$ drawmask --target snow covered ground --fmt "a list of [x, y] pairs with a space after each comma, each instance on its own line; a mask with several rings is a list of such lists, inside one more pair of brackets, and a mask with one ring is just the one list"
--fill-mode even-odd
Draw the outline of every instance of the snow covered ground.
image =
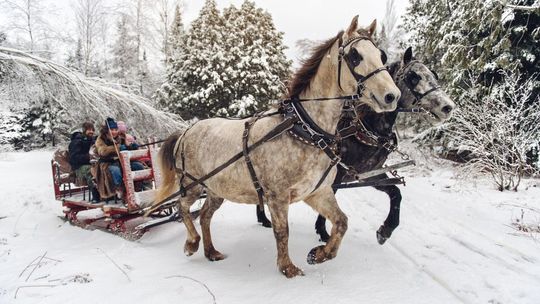
[[[524, 212], [524, 221], [540, 224], [540, 181], [526, 180], [518, 193], [500, 193], [484, 178], [458, 177], [451, 165], [427, 158], [427, 164], [401, 171], [409, 183], [401, 189], [403, 195], [401, 224], [387, 243], [380, 247], [374, 233], [387, 215], [388, 200], [385, 194], [369, 188], [338, 191], [338, 202], [349, 218], [349, 228], [337, 258], [320, 265], [308, 265], [305, 258], [309, 250], [319, 244], [313, 228], [316, 214], [304, 203], [294, 204], [290, 210], [290, 251], [293, 261], [305, 271], [305, 277], [287, 279], [278, 272], [275, 262], [276, 251], [272, 231], [257, 225], [255, 218], [255, 207], [228, 203], [217, 212], [213, 221], [213, 237], [216, 248], [229, 256], [222, 262], [208, 262], [201, 251], [189, 258], [182, 254], [186, 231], [182, 224], [174, 223], [154, 228], [135, 243], [101, 231], [88, 231], [63, 222], [58, 216], [62, 215], [60, 203], [54, 200], [50, 175], [50, 151], [24, 153], [0, 153], [0, 303], [271, 303], [540, 303], [540, 243], [538, 234], [519, 232], [510, 224]], [[39, 267], [34, 267], [33, 261], [40, 261]]]

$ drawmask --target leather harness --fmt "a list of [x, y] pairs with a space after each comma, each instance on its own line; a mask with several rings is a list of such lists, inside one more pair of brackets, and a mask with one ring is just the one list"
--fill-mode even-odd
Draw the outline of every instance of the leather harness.
[[[361, 97], [365, 88], [364, 82], [380, 72], [387, 71], [386, 67], [379, 68], [364, 76], [356, 73], [348, 55], [344, 51], [346, 47], [358, 41], [367, 40], [372, 41], [369, 37], [361, 36], [348, 40], [344, 43], [340, 41], [338, 65], [338, 84], [341, 89], [341, 66], [343, 59], [357, 82], [356, 94], [344, 96], [302, 99], [297, 96], [281, 101], [279, 111], [272, 113], [258, 113], [245, 122], [242, 144], [242, 151], [236, 154], [227, 161], [202, 177], [197, 178], [189, 174], [185, 169], [185, 165], [182, 139], [190, 128], [185, 131], [179, 139], [175, 151], [175, 155], [182, 145], [181, 156], [182, 163], [181, 168], [175, 168], [183, 174], [180, 183], [180, 189], [160, 202], [156, 206], [179, 195], [185, 196], [187, 191], [198, 185], [205, 186], [204, 182], [217, 174], [244, 156], [247, 167], [258, 197], [259, 205], [264, 207], [264, 190], [257, 176], [249, 153], [267, 142], [287, 131], [292, 137], [321, 150], [330, 158], [331, 162], [312, 191], [313, 193], [322, 184], [333, 167], [338, 164], [347, 169], [353, 169], [342, 163], [338, 151], [338, 146], [342, 136], [329, 134], [317, 125], [309, 115], [301, 103], [307, 101], [343, 100], [347, 103], [357, 100]], [[248, 142], [251, 128], [259, 119], [277, 114], [283, 115], [284, 120], [256, 142], [249, 146]], [[184, 176], [193, 181], [185, 186], [183, 184]], [[350, 106], [356, 111], [354, 105]]]

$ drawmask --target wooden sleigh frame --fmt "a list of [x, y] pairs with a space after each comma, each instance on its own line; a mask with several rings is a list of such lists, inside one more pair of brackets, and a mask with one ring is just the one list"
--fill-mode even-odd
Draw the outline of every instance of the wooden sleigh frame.
[[[115, 233], [129, 239], [138, 239], [150, 228], [169, 222], [182, 220], [177, 211], [177, 205], [175, 200], [171, 200], [152, 212], [147, 218], [143, 216], [153, 201], [156, 190], [161, 185], [161, 176], [157, 160], [159, 147], [154, 144], [138, 150], [126, 151], [120, 151], [119, 160], [123, 174], [124, 195], [120, 203], [110, 205], [103, 202], [94, 204], [90, 202], [90, 192], [87, 186], [77, 186], [70, 172], [63, 172], [59, 162], [51, 160], [54, 193], [57, 200], [62, 202], [64, 219], [74, 225], [89, 229], [100, 229]], [[130, 162], [142, 159], [149, 160], [149, 168], [137, 171], [131, 171]], [[153, 185], [151, 189], [136, 189], [135, 185], [138, 181]], [[97, 210], [90, 216], [83, 213], [89, 210]], [[198, 216], [198, 211], [192, 213], [193, 218]]]

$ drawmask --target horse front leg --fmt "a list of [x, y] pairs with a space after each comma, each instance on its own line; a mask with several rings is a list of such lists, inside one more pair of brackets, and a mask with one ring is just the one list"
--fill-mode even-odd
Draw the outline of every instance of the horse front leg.
[[217, 261], [222, 260], [226, 257], [214, 248], [212, 241], [210, 227], [211, 220], [214, 213], [223, 203], [224, 199], [216, 196], [208, 191], [208, 195], [205, 201], [201, 210], [200, 221], [202, 232], [205, 256], [211, 261]]
[[304, 201], [320, 214], [331, 221], [332, 225], [331, 235], [326, 244], [314, 248], [308, 253], [307, 262], [311, 264], [321, 263], [333, 258], [336, 257], [338, 250], [344, 235], [348, 227], [348, 218], [340, 209], [338, 205], [333, 190], [329, 185], [321, 188], [308, 197]]
[[398, 227], [400, 218], [400, 205], [402, 198], [400, 190], [396, 185], [392, 185], [390, 186], [377, 186], [375, 187], [377, 190], [385, 192], [389, 196], [390, 200], [390, 209], [387, 218], [377, 231], [376, 236], [379, 244], [384, 244], [391, 235], [394, 230]]
[[273, 232], [276, 240], [277, 250], [277, 264], [279, 269], [288, 279], [299, 275], [304, 275], [302, 270], [293, 264], [289, 256], [288, 247], [289, 232], [288, 223], [288, 214], [289, 202], [285, 201], [269, 200], [268, 205], [271, 215]]

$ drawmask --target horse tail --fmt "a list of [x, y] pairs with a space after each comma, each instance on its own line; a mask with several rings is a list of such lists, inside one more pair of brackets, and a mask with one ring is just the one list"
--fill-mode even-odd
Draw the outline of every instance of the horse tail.
[[177, 190], [178, 186], [177, 180], [176, 163], [176, 157], [175, 148], [178, 140], [182, 134], [182, 132], [175, 132], [166, 139], [159, 152], [158, 159], [158, 164], [160, 168], [161, 178], [161, 184], [158, 188], [151, 209], [145, 213], [147, 215], [152, 212], [164, 203], [163, 199], [165, 199]]

